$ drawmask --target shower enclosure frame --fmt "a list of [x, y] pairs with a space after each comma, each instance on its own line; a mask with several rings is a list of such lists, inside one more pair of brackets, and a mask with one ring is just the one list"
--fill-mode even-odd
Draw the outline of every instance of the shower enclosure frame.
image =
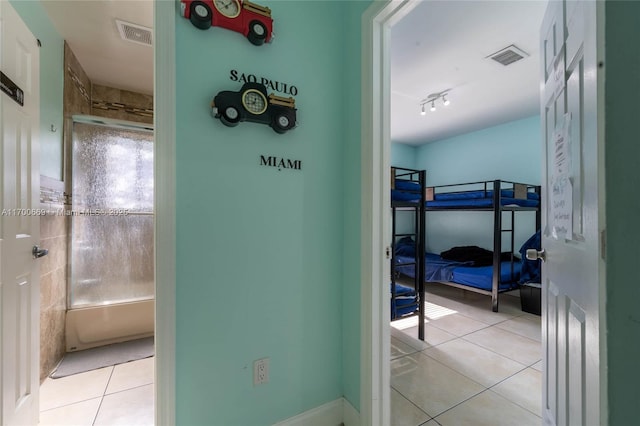
[[[74, 216], [69, 214], [66, 219], [69, 232], [68, 245], [67, 278], [67, 310], [65, 324], [66, 350], [70, 352], [154, 335], [155, 327], [155, 290], [153, 298], [105, 305], [100, 305], [72, 308], [72, 266], [73, 242], [72, 227]], [[138, 131], [154, 133], [154, 127], [149, 124], [126, 121], [86, 115], [76, 115], [66, 119], [66, 129], [64, 145], [65, 211], [73, 208], [73, 149], [74, 125], [78, 123], [132, 131]], [[155, 234], [153, 246], [155, 252]]]

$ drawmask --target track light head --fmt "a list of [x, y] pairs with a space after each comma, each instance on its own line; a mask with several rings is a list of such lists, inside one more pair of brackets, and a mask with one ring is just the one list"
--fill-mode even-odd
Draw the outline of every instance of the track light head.
[[450, 101], [447, 99], [446, 98], [446, 94], [443, 94], [442, 96], [443, 104], [444, 106], [448, 106], [450, 105]]
[[426, 114], [425, 104], [423, 103], [421, 107], [421, 113], [419, 114], [423, 115], [427, 115]]
[[436, 111], [435, 102], [435, 100], [434, 100], [431, 102], [431, 106], [430, 111], [432, 112]]

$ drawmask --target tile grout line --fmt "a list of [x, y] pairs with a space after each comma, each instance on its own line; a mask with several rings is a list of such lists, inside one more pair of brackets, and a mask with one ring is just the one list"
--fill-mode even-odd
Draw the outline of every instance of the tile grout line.
[[107, 389], [113, 375], [115, 369], [115, 365], [114, 365], [108, 379], [106, 384], [99, 404], [95, 414], [92, 422], [92, 426], [94, 426], [99, 414], [102, 407], [102, 406]]
[[397, 389], [391, 385], [390, 384], [390, 388], [396, 391], [402, 398], [406, 399], [409, 403], [415, 407], [421, 412], [425, 414], [429, 419], [426, 421], [421, 424], [423, 424], [427, 423], [431, 420], [435, 420], [434, 419], [430, 414], [426, 412], [421, 408], [417, 405], [410, 399], [402, 393]]

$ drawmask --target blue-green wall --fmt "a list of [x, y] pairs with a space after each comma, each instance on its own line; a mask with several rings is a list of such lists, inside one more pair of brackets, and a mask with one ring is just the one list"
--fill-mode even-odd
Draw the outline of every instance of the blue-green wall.
[[361, 129], [360, 125], [361, 107], [361, 16], [370, 4], [370, 0], [357, 1], [341, 2], [345, 10], [343, 53], [344, 73], [344, 82], [343, 103], [348, 118], [344, 121], [343, 180], [343, 244], [342, 321], [342, 344], [343, 366], [342, 371], [343, 395], [358, 411], [360, 408], [360, 330], [361, 278], [360, 269], [361, 255], [360, 233], [361, 219]]
[[416, 169], [417, 147], [405, 144], [399, 143], [391, 143], [391, 166], [396, 167], [407, 168], [412, 169]]
[[[41, 41], [40, 58], [40, 140], [41, 174], [58, 180], [62, 180], [62, 154], [63, 96], [63, 65], [64, 41], [53, 26], [40, 1], [9, 0], [36, 38]], [[51, 125], [55, 126], [57, 132], [51, 132]]]
[[492, 127], [419, 146], [417, 150], [417, 165], [426, 170], [429, 186], [498, 179], [529, 183], [540, 183], [541, 175], [541, 133], [539, 115]]
[[640, 2], [606, 1], [606, 37], [604, 69], [605, 75], [606, 113], [605, 124], [606, 221], [607, 237], [606, 260], [607, 280], [606, 284], [607, 328], [606, 332], [608, 364], [603, 371], [608, 372], [608, 383], [609, 425], [629, 425], [637, 423], [638, 413], [638, 384], [640, 380], [640, 370], [637, 363], [640, 358], [640, 289], [637, 276], [637, 267], [640, 262], [638, 244], [640, 240], [640, 226], [638, 222], [640, 203], [638, 188], [638, 165], [640, 161], [640, 145], [638, 141], [638, 119], [640, 111], [637, 100], [640, 96], [640, 51], [637, 47], [637, 41], [640, 36]]
[[[416, 167], [427, 171], [427, 184], [431, 186], [499, 179], [525, 183], [540, 184], [541, 178], [541, 133], [539, 116], [534, 116], [443, 140], [422, 145], [417, 148], [417, 156]], [[476, 245], [489, 249], [493, 248], [493, 218], [491, 213], [467, 212], [430, 212], [427, 221], [427, 250], [438, 253], [455, 246]], [[518, 250], [521, 244], [535, 232], [535, 215], [531, 213], [519, 213], [516, 222], [516, 238], [515, 249]], [[503, 250], [508, 248], [504, 239]]]
[[[355, 406], [359, 401], [359, 228], [359, 172], [359, 80], [360, 22], [359, 5], [320, 1], [263, 2], [272, 9], [276, 36], [272, 44], [256, 48], [239, 34], [216, 27], [202, 32], [176, 13], [177, 121], [176, 161], [177, 175], [177, 299], [176, 303], [177, 331], [177, 423], [181, 425], [268, 425], [346, 395]], [[230, 69], [266, 77], [297, 86], [298, 128], [280, 136], [267, 126], [247, 122], [230, 129], [211, 117], [209, 103], [218, 90], [239, 90], [242, 84], [229, 80]], [[302, 160], [302, 171], [274, 169], [258, 165], [261, 154]], [[253, 360], [270, 357], [270, 383], [253, 387]]]

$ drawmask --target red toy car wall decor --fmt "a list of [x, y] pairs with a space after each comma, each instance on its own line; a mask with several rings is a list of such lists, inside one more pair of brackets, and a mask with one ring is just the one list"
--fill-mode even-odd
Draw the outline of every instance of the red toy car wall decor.
[[212, 26], [217, 26], [241, 33], [254, 45], [261, 45], [272, 40], [273, 36], [272, 30], [273, 24], [270, 8], [259, 5], [246, 0], [181, 0], [181, 11], [183, 16], [191, 21], [195, 27], [205, 30]]
[[227, 126], [232, 127], [237, 126], [240, 121], [249, 121], [269, 125], [276, 132], [281, 134], [295, 127], [297, 118], [294, 97], [284, 98], [273, 94], [268, 95], [265, 86], [259, 83], [248, 82], [243, 85], [240, 91], [221, 91], [214, 98], [211, 104], [212, 114]]

